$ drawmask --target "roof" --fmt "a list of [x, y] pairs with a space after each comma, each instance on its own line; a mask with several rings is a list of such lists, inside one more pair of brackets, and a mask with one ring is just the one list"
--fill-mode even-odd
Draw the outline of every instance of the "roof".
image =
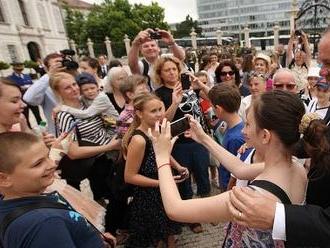
[[94, 5], [81, 0], [60, 0], [60, 2], [61, 2], [68, 5], [69, 7], [79, 9], [92, 9], [93, 6]]

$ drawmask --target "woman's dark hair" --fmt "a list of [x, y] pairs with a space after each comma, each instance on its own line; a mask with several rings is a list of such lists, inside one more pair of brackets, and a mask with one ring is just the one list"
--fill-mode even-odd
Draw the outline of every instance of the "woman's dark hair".
[[114, 59], [110, 61], [109, 64], [109, 70], [114, 67], [122, 67], [122, 63], [117, 59]]
[[14, 82], [11, 80], [7, 78], [0, 77], [0, 98], [3, 94], [2, 85], [4, 85], [11, 86], [16, 88], [20, 91], [21, 91], [20, 87]]
[[323, 120], [313, 120], [305, 131], [303, 136], [304, 146], [305, 150], [312, 160], [312, 166], [314, 166], [318, 169], [320, 169], [319, 172], [330, 172], [330, 131], [329, 127], [325, 124]]
[[248, 54], [243, 56], [242, 71], [245, 72], [249, 72], [253, 70], [253, 56], [252, 54]]
[[276, 133], [278, 137], [285, 146], [292, 152], [293, 147], [298, 141], [300, 137], [299, 128], [300, 123], [305, 111], [304, 105], [297, 95], [289, 92], [278, 90], [273, 90], [275, 91], [266, 92], [261, 95], [254, 101], [253, 106], [255, 118], [256, 123], [258, 128], [263, 129], [267, 129], [272, 131]]
[[222, 83], [220, 75], [222, 71], [222, 69], [226, 66], [230, 67], [233, 72], [234, 72], [235, 78], [235, 85], [238, 86], [239, 86], [241, 82], [240, 81], [240, 76], [239, 71], [235, 64], [231, 61], [225, 61], [221, 62], [217, 68], [216, 67], [215, 74], [217, 83]]
[[83, 57], [81, 60], [81, 61], [86, 62], [87, 62], [90, 67], [94, 69], [100, 69], [100, 65], [97, 59], [89, 57]]

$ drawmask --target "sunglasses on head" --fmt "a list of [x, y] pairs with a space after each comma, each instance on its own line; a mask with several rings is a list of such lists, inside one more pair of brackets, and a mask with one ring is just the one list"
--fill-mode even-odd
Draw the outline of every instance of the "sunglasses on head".
[[292, 84], [292, 83], [290, 84], [274, 84], [274, 88], [277, 89], [283, 89], [285, 88], [289, 90], [293, 90], [296, 86], [296, 84]]
[[233, 76], [234, 74], [234, 72], [233, 71], [229, 71], [227, 72], [220, 72], [220, 76], [228, 76], [226, 75]]

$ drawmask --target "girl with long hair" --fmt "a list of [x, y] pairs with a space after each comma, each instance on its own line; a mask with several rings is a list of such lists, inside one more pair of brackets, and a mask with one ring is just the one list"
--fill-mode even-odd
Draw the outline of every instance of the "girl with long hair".
[[165, 112], [165, 108], [163, 102], [155, 95], [148, 93], [137, 95], [133, 102], [135, 113], [134, 119], [128, 131], [123, 139], [123, 146], [127, 153], [125, 172], [125, 182], [134, 185], [133, 194], [133, 200], [131, 204], [130, 227], [130, 234], [127, 247], [146, 247], [155, 246], [160, 247], [162, 241], [166, 242], [169, 247], [175, 247], [175, 242], [174, 235], [180, 233], [180, 225], [170, 220], [166, 215], [161, 199], [159, 188], [159, 184], [155, 156], [151, 141], [147, 135], [148, 129], [155, 126], [155, 123], [160, 121], [164, 118]]

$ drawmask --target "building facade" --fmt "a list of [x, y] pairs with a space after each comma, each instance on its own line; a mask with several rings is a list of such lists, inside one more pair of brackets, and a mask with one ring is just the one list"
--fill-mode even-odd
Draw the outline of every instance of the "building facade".
[[68, 44], [62, 16], [59, 4], [57, 0], [0, 0], [0, 59], [8, 63], [17, 61], [32, 60], [36, 61], [39, 58], [44, 58], [47, 54], [67, 48], [68, 48]]
[[[243, 29], [247, 26], [250, 30], [250, 37], [264, 37], [273, 35], [273, 26], [277, 23], [280, 27], [280, 35], [288, 35], [290, 31], [290, 19], [292, 15], [292, 1], [288, 0], [206, 0], [197, 0], [197, 10], [199, 17], [199, 22], [205, 36], [216, 36], [216, 31], [219, 30], [223, 31], [225, 35], [239, 37], [239, 35], [243, 33]], [[298, 0], [298, 7], [304, 1]]]

